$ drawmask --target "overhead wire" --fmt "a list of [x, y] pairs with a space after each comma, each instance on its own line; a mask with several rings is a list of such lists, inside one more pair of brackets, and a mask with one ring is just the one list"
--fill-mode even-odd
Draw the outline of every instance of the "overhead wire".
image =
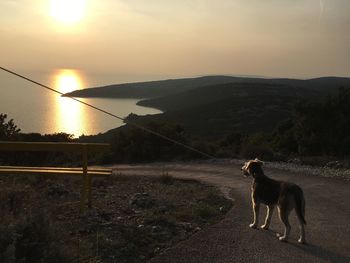
[[77, 102], [94, 109], [115, 118], [121, 120], [126, 123], [142, 130], [149, 133], [159, 137], [163, 139], [185, 148], [189, 150], [211, 159], [215, 159], [215, 157], [209, 154], [199, 150], [193, 147], [173, 139], [162, 134], [152, 130], [143, 126], [112, 113], [88, 103], [69, 95], [67, 95], [59, 91], [25, 76], [16, 72], [0, 66], [0, 69], [17, 77], [18, 77], [35, 84], [50, 91], [54, 92], [61, 95], [62, 96], [69, 98]]

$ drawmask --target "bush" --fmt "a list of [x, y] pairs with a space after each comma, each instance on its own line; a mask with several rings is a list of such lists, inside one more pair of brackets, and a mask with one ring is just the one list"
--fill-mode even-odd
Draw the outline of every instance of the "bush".
[[71, 262], [73, 258], [68, 248], [59, 243], [60, 237], [60, 232], [52, 226], [49, 219], [42, 213], [31, 215], [13, 222], [3, 223], [0, 227], [0, 262], [23, 262], [32, 263], [43, 262], [48, 263]]
[[260, 133], [257, 133], [246, 138], [243, 143], [241, 148], [240, 155], [245, 158], [250, 159], [257, 158], [265, 160], [272, 160], [274, 157], [274, 153], [270, 144], [268, 140], [268, 136], [264, 134]]
[[160, 182], [164, 184], [171, 185], [169, 184], [173, 184], [175, 179], [170, 175], [169, 176], [168, 172], [164, 172], [164, 170], [162, 174], [159, 178]]
[[20, 130], [15, 124], [13, 120], [14, 119], [11, 119], [7, 121], [7, 115], [1, 113], [0, 116], [0, 140], [6, 140], [4, 141], [10, 140], [14, 140], [18, 137]]
[[[114, 136], [111, 142], [112, 155], [108, 158], [114, 162], [134, 162], [157, 161], [167, 161], [183, 155], [186, 151], [184, 148], [160, 137], [132, 126], [128, 126], [123, 129], [119, 130]], [[145, 125], [146, 128], [181, 143], [187, 144], [187, 138], [182, 127], [178, 125], [166, 123], [151, 122]]]
[[217, 208], [215, 206], [211, 206], [207, 204], [203, 203], [199, 203], [197, 207], [196, 208], [196, 215], [197, 213], [200, 217], [201, 218], [206, 221], [218, 216], [220, 213], [219, 209], [215, 209]]

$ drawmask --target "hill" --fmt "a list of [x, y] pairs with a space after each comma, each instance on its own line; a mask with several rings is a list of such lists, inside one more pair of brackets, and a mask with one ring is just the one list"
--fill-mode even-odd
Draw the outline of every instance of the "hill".
[[257, 132], [269, 132], [282, 120], [289, 118], [292, 113], [293, 106], [297, 101], [296, 97], [276, 95], [272, 97], [268, 95], [253, 95], [244, 97], [232, 96], [218, 101], [189, 108], [185, 108], [180, 110], [168, 111], [162, 114], [143, 116], [139, 116], [131, 115], [128, 119], [128, 121], [136, 122], [140, 124], [144, 124], [151, 121], [165, 122], [170, 121], [182, 125], [186, 131], [194, 135], [214, 139], [222, 138], [234, 132], [252, 133]]
[[[165, 113], [156, 115], [138, 116], [133, 114], [128, 117], [128, 121], [144, 124], [155, 121], [181, 124], [189, 134], [210, 139], [219, 139], [236, 132], [244, 133], [271, 132], [278, 123], [291, 117], [296, 103], [305, 100], [319, 100], [330, 94], [334, 94], [341, 87], [350, 88], [350, 79], [331, 77], [305, 80], [289, 79], [272, 79], [221, 77], [217, 76], [192, 79], [173, 80], [154, 82], [157, 86], [152, 88], [152, 82], [141, 85], [140, 91], [147, 91], [149, 96], [154, 98], [139, 101], [139, 105], [161, 109]], [[138, 84], [127, 84], [132, 86], [132, 92], [136, 92]], [[168, 83], [160, 93], [155, 92], [161, 90], [161, 83]], [[111, 136], [115, 131], [106, 132], [106, 138]], [[156, 97], [156, 94], [164, 94]], [[101, 88], [100, 92], [106, 90]], [[216, 82], [224, 82], [214, 84]]]
[[[211, 104], [225, 100], [239, 98], [241, 99], [252, 96], [257, 97], [261, 96], [274, 98], [275, 97], [292, 97], [299, 98], [313, 96], [315, 96], [319, 93], [311, 89], [307, 89], [295, 86], [283, 84], [278, 84], [271, 82], [238, 82], [240, 83], [232, 82], [234, 83], [229, 83], [207, 86], [196, 88], [183, 92], [163, 97], [144, 100], [140, 101], [138, 104], [142, 106], [157, 108], [166, 111], [170, 111], [194, 108], [202, 105]], [[237, 101], [240, 105], [241, 102]]]
[[141, 99], [150, 98], [156, 98], [174, 95], [194, 89], [203, 87], [214, 86], [220, 84], [231, 83], [244, 84], [255, 84], [257, 83], [269, 85], [273, 84], [292, 87], [306, 88], [319, 91], [327, 90], [331, 86], [349, 86], [350, 78], [328, 77], [307, 80], [289, 79], [280, 78], [274, 79], [244, 77], [222, 76], [202, 76], [204, 77], [176, 79], [173, 79], [154, 81], [130, 83], [118, 84], [99, 87], [89, 88], [81, 90], [76, 90], [66, 94], [64, 96], [83, 97], [116, 98], [137, 98]]
[[228, 83], [235, 79], [234, 77], [226, 76], [204, 76], [206, 77], [190, 78], [178, 79], [174, 79], [155, 81], [131, 83], [118, 84], [73, 91], [69, 93], [65, 94], [65, 96], [81, 97], [120, 98], [142, 98], [140, 99], [149, 98], [160, 97], [169, 95], [189, 90], [193, 88], [209, 85], [213, 85], [223, 83]]
[[142, 100], [138, 104], [142, 106], [158, 108], [164, 111], [170, 111], [194, 107], [223, 100], [229, 97], [266, 96], [285, 96], [299, 98], [317, 97], [322, 95], [334, 93], [338, 88], [343, 87], [350, 88], [350, 78], [322, 78], [306, 80], [286, 79], [266, 79], [244, 78], [240, 78], [238, 79], [232, 79], [232, 82], [219, 85], [209, 85], [192, 89], [167, 96]]

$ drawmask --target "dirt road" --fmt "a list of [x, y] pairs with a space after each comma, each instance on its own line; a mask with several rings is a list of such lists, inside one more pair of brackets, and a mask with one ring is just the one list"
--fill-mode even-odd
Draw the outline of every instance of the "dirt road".
[[[276, 237], [276, 232], [282, 232], [283, 228], [275, 211], [269, 231], [250, 229], [248, 226], [252, 219], [252, 214], [250, 200], [250, 187], [251, 179], [242, 177], [239, 165], [226, 162], [214, 162], [212, 163], [191, 163], [175, 164], [171, 163], [129, 166], [125, 165], [114, 166], [116, 173], [129, 174], [160, 175], [164, 171], [175, 177], [190, 178], [197, 179], [206, 183], [218, 186], [223, 192], [234, 200], [234, 205], [222, 221], [197, 233], [191, 237], [153, 259], [151, 262], [202, 262], [325, 262], [350, 262], [350, 182], [337, 179], [319, 177], [312, 175], [296, 173], [266, 168], [264, 173], [273, 178], [295, 182], [303, 188], [306, 200], [306, 219], [307, 223], [306, 230], [307, 245], [301, 245], [297, 243], [298, 234], [298, 226], [294, 211], [290, 216], [290, 220], [292, 228], [290, 239], [288, 243], [280, 242]], [[260, 208], [260, 226], [265, 218], [265, 207]]]

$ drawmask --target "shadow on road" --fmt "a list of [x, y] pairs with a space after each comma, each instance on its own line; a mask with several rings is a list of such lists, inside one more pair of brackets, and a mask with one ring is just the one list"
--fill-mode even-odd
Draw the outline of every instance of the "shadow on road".
[[[286, 245], [289, 245], [304, 252], [304, 253], [309, 254], [316, 258], [322, 259], [323, 261], [335, 263], [342, 263], [342, 262], [346, 263], [350, 262], [350, 257], [336, 253], [323, 247], [308, 243], [303, 245], [298, 243], [287, 242]], [[261, 231], [261, 232], [274, 237], [277, 239], [276, 234], [279, 232], [270, 229], [266, 231], [262, 230]]]
[[331, 251], [325, 248], [315, 245], [312, 244], [302, 245], [290, 243], [292, 244], [289, 244], [303, 251], [323, 260], [335, 263], [350, 262], [350, 257], [338, 254]]

